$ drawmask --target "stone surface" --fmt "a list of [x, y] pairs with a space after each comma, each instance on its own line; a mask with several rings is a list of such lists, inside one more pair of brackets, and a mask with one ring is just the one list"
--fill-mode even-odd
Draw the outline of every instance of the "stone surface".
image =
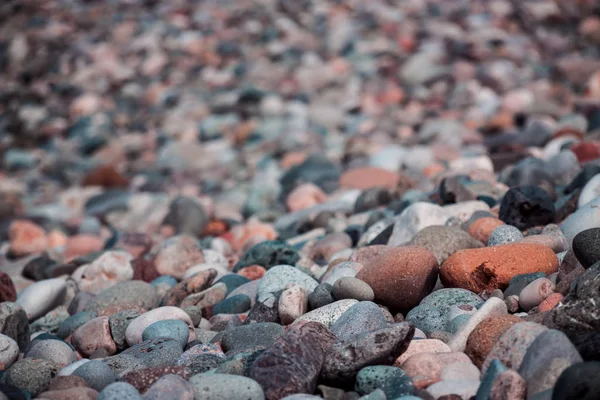
[[464, 351], [466, 347], [469, 336], [476, 327], [485, 320], [494, 316], [501, 316], [507, 314], [507, 309], [503, 300], [492, 297], [485, 302], [477, 312], [470, 317], [468, 321], [464, 324], [460, 328], [448, 343], [448, 345], [452, 351]]
[[432, 252], [440, 264], [444, 262], [449, 256], [459, 250], [483, 247], [483, 244], [461, 229], [455, 227], [451, 227], [440, 225], [427, 227], [419, 231], [410, 242], [411, 245], [423, 247]]
[[293, 286], [283, 291], [279, 299], [278, 310], [281, 322], [286, 325], [291, 323], [308, 311], [308, 296], [306, 290], [302, 287], [294, 284]]
[[159, 400], [167, 398], [175, 398], [183, 400], [194, 400], [194, 387], [184, 379], [177, 375], [171, 374], [161, 376], [144, 394], [144, 400]]
[[124, 251], [107, 251], [91, 263], [80, 267], [72, 276], [81, 291], [97, 294], [103, 290], [112, 286], [118, 282], [128, 281], [132, 279], [134, 274], [132, 263], [134, 257]]
[[36, 395], [44, 391], [49, 385], [51, 380], [57, 375], [59, 368], [53, 363], [49, 361], [31, 358], [26, 358], [16, 362], [6, 371], [5, 375], [6, 383], [17, 387]]
[[487, 243], [488, 246], [495, 246], [519, 242], [523, 237], [523, 235], [519, 229], [511, 225], [502, 225], [497, 227], [492, 231]]
[[67, 287], [65, 279], [59, 278], [37, 281], [18, 294], [15, 302], [25, 311], [30, 321], [39, 318], [60, 304], [64, 299]]
[[454, 352], [448, 352], [436, 353], [425, 352], [415, 354], [407, 358], [400, 367], [412, 378], [415, 387], [420, 388], [424, 388], [432, 384], [441, 380], [441, 373], [444, 367], [456, 363], [468, 363], [469, 359], [464, 353]]
[[96, 311], [99, 315], [110, 314], [111, 309], [116, 309], [117, 312], [123, 309], [136, 309], [149, 310], [155, 307], [158, 301], [158, 295], [155, 287], [145, 282], [139, 281], [122, 282], [102, 291], [85, 305], [83, 311]]
[[498, 288], [503, 289], [507, 287], [511, 278], [519, 274], [538, 272], [543, 272], [549, 274], [558, 271], [558, 260], [553, 251], [544, 246], [533, 244], [521, 244], [517, 243], [480, 249], [462, 250], [449, 257], [442, 265], [440, 269], [440, 277], [446, 287], [460, 287], [478, 293], [486, 289], [491, 290]]
[[54, 362], [57, 365], [61, 367], [71, 364], [77, 360], [75, 353], [71, 346], [64, 342], [59, 340], [35, 340], [28, 348], [24, 356], [39, 359], [43, 359]]
[[19, 347], [16, 341], [10, 337], [5, 335], [0, 334], [0, 370], [4, 371], [10, 367], [17, 359], [19, 355]]
[[78, 367], [73, 373], [74, 376], [78, 376], [84, 379], [91, 388], [99, 392], [112, 383], [117, 379], [117, 377], [111, 368], [102, 361], [92, 360]]
[[600, 253], [598, 249], [600, 241], [600, 228], [592, 228], [580, 232], [573, 238], [572, 247], [576, 257], [584, 268], [588, 268], [596, 262], [600, 260]]
[[499, 374], [494, 381], [490, 394], [490, 400], [507, 400], [511, 399], [520, 400], [524, 400], [525, 398], [527, 388], [524, 379], [516, 372], [512, 370], [508, 370]]
[[391, 366], [369, 366], [360, 370], [356, 378], [355, 391], [362, 395], [369, 394], [379, 389], [383, 391], [386, 398], [396, 398], [412, 394], [414, 390], [414, 386], [411, 379], [402, 369]]
[[300, 258], [296, 250], [292, 247], [282, 242], [276, 241], [265, 241], [256, 245], [246, 252], [240, 260], [234, 267], [233, 271], [236, 272], [245, 267], [253, 265], [260, 265], [268, 270], [272, 267], [280, 265], [289, 265], [293, 266]]
[[120, 355], [130, 355], [148, 367], [163, 367], [173, 365], [183, 352], [180, 345], [176, 340], [165, 338], [159, 338], [142, 342], [131, 347], [123, 351]]
[[591, 400], [597, 398], [600, 393], [600, 384], [596, 378], [600, 369], [600, 362], [587, 362], [573, 365], [565, 370], [560, 376], [557, 381], [552, 396], [552, 400], [564, 400], [577, 398], [583, 400]]
[[185, 366], [164, 366], [162, 367], [157, 367], [141, 369], [128, 372], [120, 377], [123, 381], [128, 383], [135, 387], [140, 393], [143, 393], [162, 377], [166, 375], [178, 375], [185, 379], [190, 379], [191, 373]]
[[263, 390], [257, 382], [249, 378], [240, 376], [223, 374], [214, 374], [206, 375], [201, 374], [192, 376], [188, 382], [193, 386], [195, 395], [194, 399], [218, 400], [223, 399], [236, 399], [259, 400], [264, 400], [265, 396]]
[[420, 339], [418, 340], [412, 340], [409, 344], [406, 350], [400, 357], [395, 360], [394, 365], [398, 366], [402, 366], [406, 360], [415, 355], [421, 353], [449, 353], [453, 350], [440, 340], [436, 339]]
[[487, 355], [503, 333], [516, 323], [522, 322], [521, 318], [511, 315], [503, 315], [501, 316], [493, 316], [483, 321], [475, 327], [469, 335], [466, 345], [465, 352], [477, 367], [481, 367]]
[[0, 303], [5, 302], [13, 302], [16, 300], [17, 296], [16, 290], [13, 282], [10, 276], [4, 272], [0, 272]]
[[546, 191], [539, 187], [535, 186], [522, 186], [512, 188], [504, 195], [499, 212], [499, 218], [506, 223], [521, 229], [525, 229], [539, 225], [545, 225], [553, 221], [555, 212], [554, 203], [551, 197]]
[[190, 332], [189, 327], [185, 322], [179, 320], [172, 319], [168, 320], [164, 320], [153, 323], [142, 331], [142, 341], [149, 340], [161, 337], [166, 337], [178, 341], [182, 348], [184, 348], [188, 342]]
[[479, 385], [479, 380], [452, 380], [450, 381], [443, 381], [435, 383], [427, 388], [427, 392], [435, 398], [439, 399], [449, 395], [458, 395], [462, 399], [470, 399], [471, 397], [476, 395]]
[[269, 322], [258, 323], [236, 327], [228, 330], [223, 336], [221, 343], [224, 351], [238, 352], [247, 349], [259, 346], [265, 348], [269, 348], [284, 332], [283, 327], [277, 324]]
[[295, 323], [303, 321], [312, 321], [321, 323], [329, 328], [349, 309], [359, 302], [353, 299], [347, 299], [345, 300], [340, 300], [316, 309], [307, 313], [296, 319]]
[[114, 382], [104, 388], [98, 395], [97, 400], [141, 400], [142, 397], [139, 393], [136, 388], [129, 384], [125, 382]]
[[288, 265], [279, 265], [268, 270], [259, 283], [258, 292], [258, 300], [261, 301], [268, 297], [271, 293], [283, 290], [290, 284], [296, 284], [301, 286], [306, 289], [309, 294], [317, 287], [318, 282], [298, 269]]
[[117, 349], [116, 345], [112, 338], [110, 328], [108, 317], [98, 317], [87, 322], [76, 330], [71, 337], [71, 342], [75, 349], [83, 355], [89, 357], [97, 351], [101, 350], [105, 351], [107, 355], [112, 355], [116, 353]]
[[353, 305], [344, 312], [331, 326], [331, 330], [338, 339], [345, 339], [357, 334], [363, 333], [371, 330], [383, 328], [387, 326], [387, 322], [379, 306], [372, 302], [360, 302]]
[[189, 341], [195, 340], [195, 329], [189, 316], [189, 315], [179, 308], [175, 307], [160, 307], [147, 312], [132, 320], [127, 327], [125, 334], [127, 342], [130, 346], [142, 342], [143, 332], [150, 326], [158, 321], [175, 319], [186, 323], [189, 331]]

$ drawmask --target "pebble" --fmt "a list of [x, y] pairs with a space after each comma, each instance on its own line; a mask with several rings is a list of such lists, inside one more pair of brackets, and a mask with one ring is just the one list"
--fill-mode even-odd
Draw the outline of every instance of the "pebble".
[[349, 309], [359, 302], [353, 299], [346, 299], [344, 300], [339, 300], [316, 309], [307, 313], [296, 319], [295, 323], [302, 321], [312, 321], [321, 323], [329, 328]]
[[432, 252], [440, 264], [444, 262], [449, 256], [460, 250], [483, 247], [483, 244], [461, 229], [454, 227], [440, 225], [427, 227], [419, 231], [410, 242], [411, 245], [423, 247]]
[[353, 305], [344, 312], [330, 327], [331, 330], [336, 337], [341, 339], [345, 339], [357, 334], [363, 333], [370, 330], [379, 329], [386, 327], [388, 323], [380, 308], [375, 303], [367, 301], [361, 301]]
[[179, 342], [168, 338], [158, 338], [141, 342], [123, 351], [120, 355], [129, 355], [148, 367], [161, 367], [173, 365], [182, 354], [182, 350]]
[[519, 294], [519, 304], [523, 310], [528, 311], [537, 306], [551, 294], [553, 293], [555, 286], [553, 282], [546, 278], [539, 278], [528, 284]]
[[513, 243], [517, 243], [523, 239], [523, 235], [519, 229], [511, 225], [502, 225], [497, 227], [492, 231], [487, 243], [488, 246], [496, 246]]
[[478, 324], [470, 333], [466, 343], [465, 352], [476, 366], [481, 367], [485, 359], [495, 344], [506, 331], [512, 326], [522, 321], [519, 317], [508, 315], [501, 315], [499, 316], [491, 316]]
[[452, 352], [452, 349], [442, 341], [437, 339], [421, 339], [417, 340], [412, 340], [409, 344], [406, 350], [399, 358], [395, 360], [394, 365], [399, 366], [403, 366], [404, 362], [411, 357], [416, 354], [423, 353], [443, 353]]
[[307, 312], [308, 308], [308, 296], [306, 291], [302, 286], [294, 285], [283, 291], [279, 298], [278, 309], [279, 316], [282, 324], [286, 325], [290, 324]]
[[55, 391], [47, 391], [40, 394], [39, 397], [44, 399], [53, 400], [92, 400], [97, 399], [98, 392], [92, 389], [88, 388], [73, 388], [71, 389], [67, 389]]
[[49, 385], [51, 380], [57, 375], [59, 368], [55, 364], [50, 361], [31, 358], [25, 358], [14, 363], [11, 367], [6, 370], [5, 375], [6, 383], [30, 392], [34, 396], [44, 391]]
[[461, 399], [466, 400], [476, 395], [478, 389], [480, 384], [479, 380], [450, 380], [448, 381], [443, 381], [435, 383], [427, 388], [427, 392], [435, 398], [438, 399], [450, 395], [458, 395]]
[[407, 395], [412, 395], [414, 388], [411, 378], [401, 369], [391, 366], [369, 366], [360, 370], [356, 378], [355, 391], [362, 395], [370, 394], [378, 389], [382, 390], [385, 394], [385, 398], [395, 398]]
[[23, 357], [27, 357], [39, 359], [44, 359], [53, 362], [59, 366], [66, 366], [78, 360], [71, 346], [64, 342], [59, 340], [34, 340], [28, 348]]
[[519, 274], [538, 272], [543, 272], [549, 274], [558, 271], [558, 260], [553, 251], [544, 246], [533, 244], [522, 244], [518, 243], [479, 249], [463, 250], [454, 254], [445, 261], [440, 268], [440, 277], [445, 286], [460, 287], [478, 293], [486, 289], [491, 290], [508, 286], [510, 279]]
[[339, 300], [346, 299], [355, 299], [359, 301], [373, 301], [375, 296], [372, 288], [365, 282], [353, 277], [344, 277], [337, 280], [333, 286], [333, 294], [335, 298]]
[[137, 307], [144, 310], [149, 310], [155, 307], [158, 302], [158, 296], [155, 287], [147, 283], [140, 281], [128, 281], [115, 284], [115, 285], [102, 291], [85, 305], [83, 311], [95, 311], [100, 315], [109, 313], [114, 309], [116, 313], [122, 309], [132, 309]]
[[98, 395], [97, 400], [140, 400], [143, 398], [139, 393], [136, 388], [129, 384], [125, 382], [114, 382], [105, 387]]
[[469, 359], [464, 353], [456, 352], [444, 352], [440, 353], [428, 352], [421, 352], [408, 357], [400, 367], [412, 378], [415, 387], [420, 388], [425, 388], [430, 385], [441, 380], [441, 372], [446, 365], [457, 363], [468, 363]]
[[255, 381], [249, 378], [240, 376], [223, 374], [213, 374], [207, 375], [199, 374], [193, 376], [189, 379], [189, 383], [194, 387], [195, 399], [202, 398], [208, 400], [216, 400], [223, 399], [240, 400], [244, 399], [251, 400], [265, 400], [265, 395], [259, 384]]
[[185, 366], [161, 366], [163, 367], [144, 368], [128, 372], [121, 376], [121, 379], [135, 387], [139, 392], [144, 393], [149, 387], [163, 376], [168, 375], [178, 375], [185, 379], [189, 379], [191, 373]]
[[172, 319], [168, 319], [153, 323], [143, 330], [142, 335], [142, 341], [144, 341], [162, 337], [170, 338], [178, 341], [182, 348], [184, 348], [188, 342], [190, 332], [189, 327], [186, 323], [180, 320]]
[[464, 323], [448, 343], [448, 345], [452, 351], [464, 351], [466, 347], [468, 339], [473, 330], [482, 322], [487, 319], [494, 316], [501, 316], [507, 314], [507, 309], [503, 300], [492, 297], [483, 304], [476, 313], [471, 316], [468, 321]]
[[0, 370], [5, 370], [9, 368], [17, 359], [19, 355], [19, 347], [16, 341], [14, 341], [11, 337], [4, 335], [0, 334]]
[[[328, 283], [321, 283], [315, 288], [313, 292], [308, 295], [308, 302], [310, 310], [315, 310], [322, 307], [329, 305], [335, 301], [333, 294], [333, 286]], [[354, 270], [352, 274], [355, 274]]]
[[214, 305], [212, 311], [213, 315], [222, 314], [239, 314], [243, 313], [247, 311], [251, 308], [251, 298], [244, 294], [240, 294], [238, 295], [232, 296], [225, 299]]
[[13, 282], [10, 276], [4, 272], [0, 272], [0, 302], [14, 302], [17, 297], [16, 290]]
[[301, 258], [294, 248], [280, 241], [264, 241], [254, 246], [245, 253], [238, 263], [237, 262], [232, 271], [237, 272], [241, 269], [253, 265], [258, 265], [264, 267], [268, 271], [272, 267], [281, 265], [292, 266]]
[[[189, 316], [189, 315], [179, 308], [167, 306], [168, 307], [160, 307], [147, 312], [132, 320], [126, 328], [125, 335], [127, 342], [130, 346], [142, 342], [143, 338], [143, 332], [149, 327], [159, 321], [170, 320], [178, 320], [187, 324], [189, 332], [188, 339], [190, 341], [195, 340], [195, 329]], [[179, 334], [178, 336], [176, 340], [180, 340]]]
[[72, 333], [71, 342], [75, 349], [81, 354], [87, 357], [91, 356], [97, 351], [102, 351], [106, 352], [106, 355], [113, 355], [118, 351], [115, 343], [112, 339], [108, 317], [98, 317], [87, 322]]
[[96, 360], [92, 360], [77, 368], [72, 375], [82, 377], [91, 388], [99, 392], [109, 385], [113, 383], [117, 378], [115, 374], [111, 368], [107, 366], [104, 362]]
[[16, 302], [26, 313], [29, 320], [34, 320], [42, 316], [63, 302], [66, 292], [67, 287], [65, 279], [60, 278], [55, 278], [36, 282], [30, 285], [24, 290], [18, 294]]
[[152, 384], [144, 394], [144, 400], [158, 400], [166, 398], [175, 398], [185, 400], [190, 400], [194, 399], [194, 387], [188, 382], [180, 376], [172, 374], [168, 374], [159, 378], [156, 382]]
[[466, 363], [462, 362], [458, 362], [447, 365], [443, 367], [439, 378], [443, 381], [462, 380], [480, 380], [480, 372], [478, 368], [470, 362]]
[[565, 400], [577, 397], [582, 400], [591, 400], [597, 398], [600, 393], [600, 385], [596, 379], [597, 375], [600, 370], [600, 362], [592, 362], [578, 363], [571, 366], [564, 370], [557, 381], [552, 394], [552, 399], [561, 400]]
[[201, 248], [200, 249], [195, 240], [191, 237], [186, 235], [182, 235], [171, 238], [152, 250], [155, 254], [154, 258], [154, 262], [157, 272], [163, 275], [168, 275], [179, 279], [183, 278], [186, 271], [193, 266], [204, 262], [205, 258]]
[[283, 290], [290, 284], [297, 284], [304, 288], [309, 294], [313, 292], [318, 285], [318, 282], [298, 269], [288, 265], [279, 265], [268, 270], [267, 272], [260, 281], [258, 288], [258, 300], [261, 301], [268, 297], [271, 293]]
[[438, 262], [434, 255], [426, 249], [414, 246], [392, 248], [370, 262], [357, 274], [356, 278], [366, 282], [374, 291], [376, 300], [382, 304], [395, 310], [409, 310], [419, 304], [419, 302], [433, 290], [437, 279], [438, 269]]
[[499, 218], [507, 224], [514, 226], [519, 229], [525, 229], [539, 225], [545, 225], [553, 221], [555, 214], [555, 210], [554, 203], [550, 195], [543, 189], [537, 186], [520, 186], [511, 188], [504, 196], [499, 211]]
[[588, 268], [596, 262], [600, 260], [600, 254], [598, 251], [598, 243], [600, 240], [600, 228], [592, 228], [579, 232], [574, 238], [572, 244], [573, 251], [578, 260], [584, 268]]
[[103, 290], [112, 286], [116, 283], [131, 280], [134, 274], [132, 263], [134, 257], [124, 251], [107, 251], [91, 263], [80, 267], [74, 272], [72, 276], [81, 291], [97, 294]]
[[224, 351], [235, 353], [259, 346], [265, 348], [270, 347], [284, 332], [283, 327], [277, 324], [269, 322], [258, 323], [240, 326], [227, 330], [222, 339], [221, 344]]

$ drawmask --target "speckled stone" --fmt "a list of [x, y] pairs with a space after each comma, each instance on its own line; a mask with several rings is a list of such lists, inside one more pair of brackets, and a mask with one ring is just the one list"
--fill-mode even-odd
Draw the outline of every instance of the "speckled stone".
[[104, 290], [86, 304], [83, 311], [95, 311], [100, 315], [104, 315], [102, 311], [113, 307], [126, 307], [130, 309], [138, 307], [145, 310], [149, 310], [155, 307], [158, 302], [157, 292], [155, 287], [143, 281], [128, 281], [119, 283], [109, 288]]
[[309, 294], [313, 292], [318, 285], [318, 282], [298, 269], [288, 265], [278, 265], [268, 270], [259, 283], [258, 294], [258, 300], [261, 301], [268, 297], [272, 293], [284, 290], [289, 284], [296, 284], [305, 288]]
[[542, 272], [534, 272], [536, 273], [520, 274], [515, 276], [509, 281], [509, 285], [504, 292], [505, 299], [509, 296], [514, 295], [518, 296], [521, 292], [527, 285], [535, 280], [541, 278], [545, 278], [546, 274]]
[[371, 393], [378, 389], [382, 390], [387, 398], [393, 399], [405, 395], [411, 395], [415, 389], [411, 379], [402, 369], [391, 366], [370, 366], [361, 369], [357, 375], [356, 380], [355, 389], [359, 394], [364, 395]]
[[172, 319], [170, 320], [164, 320], [156, 322], [150, 325], [143, 331], [142, 336], [143, 341], [149, 340], [161, 337], [171, 338], [179, 342], [182, 348], [184, 348], [188, 342], [189, 334], [189, 327], [184, 321]]
[[222, 339], [221, 344], [224, 351], [233, 353], [260, 346], [264, 348], [268, 348], [282, 335], [284, 331], [282, 326], [278, 324], [266, 322], [240, 326], [233, 328], [227, 330]]
[[31, 358], [25, 358], [16, 362], [6, 371], [5, 375], [6, 383], [12, 385], [36, 395], [46, 390], [49, 385], [51, 380], [58, 374], [59, 367], [50, 361]]
[[79, 312], [62, 321], [59, 326], [57, 333], [57, 336], [63, 339], [69, 336], [78, 328], [90, 320], [97, 317], [97, 314], [93, 311], [89, 312]]
[[170, 374], [163, 376], [154, 383], [144, 394], [144, 400], [160, 400], [165, 399], [194, 400], [194, 387], [184, 379], [177, 375]]
[[459, 228], [440, 225], [426, 227], [417, 233], [410, 243], [411, 245], [423, 247], [432, 252], [440, 264], [444, 262], [449, 256], [459, 250], [484, 247], [482, 243], [474, 238], [466, 232]]
[[240, 294], [225, 299], [215, 305], [212, 310], [213, 315], [222, 314], [238, 314], [243, 313], [247, 311], [251, 308], [251, 298], [244, 294]]
[[19, 348], [17, 343], [11, 338], [5, 335], [0, 334], [0, 371], [3, 371], [9, 368], [17, 359], [19, 355]]
[[257, 382], [249, 378], [234, 375], [218, 374], [211, 374], [207, 375], [201, 374], [192, 376], [188, 382], [193, 386], [195, 394], [195, 399], [215, 400], [226, 399], [264, 400], [265, 396], [263, 390]]
[[600, 382], [597, 377], [600, 371], [600, 362], [586, 362], [573, 365], [566, 369], [560, 376], [557, 381], [553, 391], [552, 400], [568, 400], [572, 399], [583, 400], [592, 400], [597, 399], [600, 394]]
[[139, 312], [135, 310], [123, 310], [114, 314], [109, 317], [109, 322], [112, 338], [116, 345], [118, 350], [122, 350], [129, 346], [127, 342], [125, 333], [127, 328], [131, 322], [133, 320], [140, 316]]
[[523, 237], [523, 235], [519, 229], [513, 226], [509, 225], [501, 225], [494, 229], [491, 234], [486, 245], [491, 246], [495, 246], [519, 242]]
[[18, 304], [10, 302], [2, 302], [0, 305], [0, 332], [16, 341], [22, 351], [30, 341], [29, 322], [26, 313]]
[[493, 316], [507, 315], [507, 308], [503, 300], [492, 297], [485, 302], [460, 329], [452, 338], [448, 343], [448, 346], [454, 351], [464, 351], [470, 334], [481, 322]]
[[341, 315], [331, 326], [331, 330], [338, 338], [343, 339], [351, 337], [353, 335], [366, 332], [370, 330], [383, 328], [388, 324], [379, 306], [372, 302], [365, 301], [354, 304]]
[[328, 283], [322, 283], [317, 286], [313, 292], [308, 295], [308, 303], [311, 310], [314, 310], [332, 303], [336, 300], [333, 295], [333, 286]]
[[100, 392], [107, 386], [114, 382], [117, 378], [117, 377], [111, 368], [102, 361], [92, 360], [77, 368], [73, 373], [74, 376], [78, 376], [84, 379], [91, 388]]
[[367, 284], [359, 279], [352, 277], [343, 277], [336, 281], [333, 286], [333, 294], [335, 298], [339, 300], [346, 299], [355, 299], [359, 301], [373, 301], [375, 296], [372, 288]]
[[98, 395], [97, 400], [142, 400], [142, 397], [139, 393], [137, 389], [128, 383], [124, 382], [114, 382], [104, 388]]
[[330, 304], [321, 307], [303, 315], [294, 322], [295, 323], [302, 321], [312, 321], [321, 323], [330, 328], [335, 321], [336, 321], [350, 308], [359, 302], [353, 299], [347, 299], [345, 300], [340, 300]]
[[151, 325], [157, 322], [165, 320], [179, 320], [185, 323], [188, 327], [188, 340], [190, 341], [195, 340], [195, 329], [188, 314], [178, 307], [166, 306], [154, 309], [143, 314], [131, 321], [127, 327], [125, 334], [127, 342], [130, 346], [139, 343], [143, 340], [143, 332]]
[[68, 365], [78, 360], [73, 349], [73, 348], [63, 341], [57, 340], [35, 340], [28, 348], [24, 356], [32, 358], [43, 359], [50, 361], [61, 367]]
[[493, 316], [483, 321], [475, 327], [468, 337], [465, 352], [476, 366], [480, 367], [488, 354], [494, 345], [506, 330], [515, 324], [522, 322], [521, 318], [511, 315], [506, 315], [502, 316]]
[[121, 354], [130, 355], [137, 359], [148, 367], [160, 367], [173, 365], [183, 352], [179, 343], [172, 339], [164, 338], [159, 338], [141, 342], [123, 351]]
[[132, 371], [122, 375], [121, 380], [130, 384], [136, 388], [140, 393], [144, 393], [146, 390], [163, 376], [173, 374], [178, 375], [185, 379], [190, 379], [191, 373], [185, 366], [164, 366], [162, 367], [158, 367], [148, 368]]
[[480, 386], [476, 394], [475, 400], [488, 400], [491, 391], [495, 380], [500, 374], [507, 370], [507, 367], [502, 364], [498, 359], [494, 359], [491, 363], [485, 374], [482, 377]]
[[401, 367], [407, 359], [416, 354], [423, 353], [449, 353], [453, 351], [445, 343], [440, 340], [436, 339], [423, 339], [415, 340], [413, 339], [409, 344], [405, 352], [394, 361], [395, 366]]
[[71, 343], [75, 348], [79, 352], [87, 357], [90, 356], [99, 350], [105, 350], [107, 355], [114, 355], [117, 350], [116, 345], [112, 339], [110, 331], [109, 321], [109, 317], [98, 317], [87, 322], [76, 330], [71, 337]]
[[89, 388], [80, 388], [74, 388], [55, 391], [47, 391], [40, 394], [38, 398], [42, 399], [53, 400], [96, 400], [98, 393], [96, 390]]
[[264, 241], [250, 248], [235, 266], [232, 271], [236, 272], [245, 267], [253, 265], [259, 265], [264, 267], [268, 270], [272, 267], [280, 265], [294, 265], [300, 258], [300, 257], [296, 250], [292, 247], [283, 242], [277, 241]]
[[490, 400], [524, 400], [526, 393], [526, 381], [515, 371], [510, 369], [499, 374], [495, 379], [490, 392]]

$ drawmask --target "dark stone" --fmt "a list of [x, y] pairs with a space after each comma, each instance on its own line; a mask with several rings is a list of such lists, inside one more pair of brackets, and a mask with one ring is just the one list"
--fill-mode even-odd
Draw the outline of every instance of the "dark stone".
[[166, 375], [178, 375], [187, 380], [191, 377], [191, 373], [185, 366], [173, 366], [168, 366], [149, 368], [128, 372], [121, 377], [121, 380], [130, 384], [136, 388], [140, 393], [144, 393], [151, 386], [162, 377]]
[[279, 324], [267, 322], [268, 323], [257, 323], [235, 327], [226, 331], [222, 339], [221, 344], [224, 351], [234, 353], [257, 347], [269, 348], [284, 332], [283, 327]]
[[322, 283], [317, 286], [313, 292], [309, 294], [308, 298], [309, 308], [312, 310], [319, 308], [332, 303], [335, 301], [333, 294], [333, 286], [327, 283]]
[[35, 258], [27, 263], [24, 268], [22, 274], [25, 278], [37, 281], [41, 280], [46, 279], [44, 271], [51, 266], [56, 264], [56, 262], [45, 254]]
[[84, 310], [85, 306], [96, 297], [94, 294], [86, 292], [78, 292], [75, 296], [70, 302], [67, 310], [70, 315], [73, 315]]
[[553, 359], [561, 358], [573, 364], [583, 361], [577, 350], [566, 335], [560, 331], [551, 329], [543, 332], [537, 336], [528, 348], [522, 361], [518, 371], [521, 376], [527, 381], [533, 378], [536, 372], [546, 370], [551, 364]]
[[136, 257], [131, 263], [133, 270], [133, 280], [138, 280], [143, 281], [149, 283], [161, 276], [157, 270], [155, 264], [150, 260], [148, 260], [143, 257]]
[[31, 358], [25, 358], [14, 363], [6, 372], [5, 378], [8, 385], [13, 385], [34, 395], [34, 396], [44, 391], [49, 385], [51, 380], [57, 375], [60, 368], [55, 364], [47, 360]]
[[368, 246], [377, 245], [386, 245], [388, 242], [393, 232], [394, 226], [394, 224], [391, 224], [388, 226], [373, 239], [367, 243]]
[[125, 355], [130, 355], [136, 358], [148, 367], [163, 367], [173, 365], [182, 353], [182, 349], [180, 343], [176, 340], [165, 338], [157, 338], [139, 343], [125, 350], [120, 354]]
[[567, 368], [560, 376], [555, 385], [552, 396], [552, 400], [596, 400], [600, 398], [600, 381], [597, 376], [600, 376], [600, 362], [587, 362], [573, 365]]
[[555, 207], [556, 211], [555, 216], [555, 221], [558, 222], [565, 220], [568, 216], [577, 210], [578, 206], [579, 197], [582, 189], [576, 189], [573, 193], [560, 197], [555, 203]]
[[555, 308], [549, 312], [543, 323], [551, 328], [555, 328], [564, 331], [567, 335], [580, 334], [600, 331], [600, 301], [600, 265], [600, 261], [589, 268], [581, 275], [576, 280], [574, 286], [562, 302], [562, 306]]
[[572, 246], [574, 253], [578, 260], [584, 268], [588, 268], [596, 262], [600, 260], [600, 228], [591, 228], [583, 231], [577, 234], [573, 240]]
[[345, 228], [344, 232], [351, 238], [352, 242], [352, 247], [356, 246], [363, 232], [364, 232], [362, 226], [358, 225], [351, 225]]
[[163, 220], [163, 224], [172, 226], [178, 234], [186, 234], [197, 237], [201, 235], [209, 221], [209, 220], [202, 206], [191, 198], [181, 197], [173, 200], [169, 207], [169, 211], [167, 215]]
[[258, 265], [262, 266], [266, 269], [279, 265], [295, 265], [296, 262], [300, 260], [300, 256], [294, 248], [284, 242], [276, 241], [265, 241], [256, 245], [249, 249], [234, 267], [233, 271], [236, 272], [245, 267], [252, 265]]
[[555, 183], [549, 172], [546, 171], [546, 165], [542, 160], [531, 158], [527, 158], [518, 163], [510, 172], [507, 177], [503, 180], [505, 184], [512, 188], [520, 186], [536, 186], [550, 192], [554, 191]]
[[251, 299], [247, 295], [243, 294], [239, 294], [225, 299], [214, 306], [212, 310], [212, 315], [223, 314], [239, 314], [243, 313], [247, 311], [251, 308]]
[[543, 272], [538, 272], [536, 273], [524, 274], [516, 275], [509, 281], [509, 285], [504, 292], [504, 296], [505, 298], [511, 295], [515, 295], [518, 296], [523, 289], [530, 283], [537, 279], [542, 278], [546, 276]]
[[310, 156], [302, 163], [291, 168], [281, 177], [280, 182], [282, 186], [282, 191], [281, 195], [284, 199], [294, 188], [300, 184], [310, 182], [318, 186], [327, 193], [331, 193], [337, 189], [339, 185], [340, 172], [340, 168], [323, 155], [315, 154]]
[[595, 164], [587, 164], [582, 167], [582, 169], [573, 179], [567, 186], [564, 190], [564, 193], [567, 194], [573, 193], [576, 189], [581, 189], [596, 175], [600, 173], [600, 166]]
[[407, 348], [414, 334], [414, 326], [409, 323], [398, 323], [385, 328], [353, 336], [347, 339], [337, 341], [327, 353], [320, 377], [326, 381], [338, 384], [347, 384], [353, 381], [356, 375], [362, 368], [372, 365], [391, 365]]
[[125, 332], [131, 321], [140, 316], [139, 312], [135, 310], [123, 310], [109, 316], [109, 324], [112, 338], [116, 345], [118, 350], [122, 350], [128, 347], [128, 344], [125, 337]]
[[178, 283], [167, 291], [163, 296], [161, 300], [161, 306], [179, 306], [182, 301], [189, 295], [201, 292], [209, 288], [217, 275], [217, 271], [212, 268], [199, 273]]
[[263, 302], [256, 302], [249, 312], [243, 325], [248, 325], [256, 323], [280, 323], [278, 307], [279, 303], [278, 300], [280, 292], [277, 296], [269, 298]]
[[574, 345], [577, 349], [584, 361], [600, 361], [600, 332], [592, 332], [583, 334], [575, 335], [571, 335], [570, 339]]
[[458, 202], [473, 200], [475, 199], [475, 195], [469, 190], [467, 190], [466, 186], [470, 181], [470, 177], [463, 175], [458, 175], [442, 179], [439, 188], [439, 194], [443, 204], [450, 204]]
[[0, 303], [5, 302], [14, 302], [17, 297], [16, 290], [13, 282], [9, 275], [3, 272], [0, 272]]
[[521, 230], [540, 225], [545, 225], [554, 221], [555, 211], [553, 200], [547, 192], [539, 187], [535, 186], [521, 186], [512, 188], [504, 195], [500, 208], [499, 217], [503, 222], [516, 227]]
[[380, 329], [387, 326], [387, 322], [379, 307], [374, 302], [364, 301], [355, 304], [343, 313], [331, 326], [331, 331], [340, 339], [346, 339], [354, 335], [364, 333], [371, 330]]
[[249, 377], [257, 381], [263, 389], [267, 400], [276, 400], [295, 393], [306, 393], [311, 394], [315, 391], [318, 377], [324, 361], [326, 348], [333, 343], [335, 337], [324, 325], [314, 322], [309, 322], [289, 331], [289, 332], [276, 341], [274, 345], [260, 355], [250, 367]]
[[238, 274], [226, 274], [215, 283], [224, 283], [227, 288], [227, 295], [236, 288], [251, 281], [247, 278]]
[[92, 311], [88, 312], [80, 312], [73, 315], [69, 317], [61, 322], [58, 328], [57, 335], [59, 338], [64, 339], [71, 335], [75, 330], [90, 320], [97, 317], [97, 313]]
[[355, 203], [354, 208], [354, 214], [359, 213], [383, 206], [384, 206], [391, 202], [393, 198], [391, 193], [385, 188], [376, 187], [374, 188], [366, 189], [360, 194]]
[[16, 341], [20, 349], [24, 350], [30, 341], [29, 322], [26, 313], [20, 306], [15, 303], [9, 302], [2, 302], [0, 305], [0, 332]]
[[386, 398], [393, 399], [412, 394], [415, 388], [410, 376], [400, 368], [392, 366], [379, 366], [369, 366], [360, 370], [356, 379], [356, 389], [359, 394], [366, 395], [380, 389], [385, 393]]

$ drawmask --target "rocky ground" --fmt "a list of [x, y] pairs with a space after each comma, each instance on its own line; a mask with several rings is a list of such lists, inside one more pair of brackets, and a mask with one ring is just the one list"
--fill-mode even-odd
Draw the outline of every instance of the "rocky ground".
[[597, 1], [325, 0], [104, 0], [4, 0], [0, 12], [0, 399], [58, 399], [347, 400], [456, 400], [596, 400], [600, 398], [600, 7]]

